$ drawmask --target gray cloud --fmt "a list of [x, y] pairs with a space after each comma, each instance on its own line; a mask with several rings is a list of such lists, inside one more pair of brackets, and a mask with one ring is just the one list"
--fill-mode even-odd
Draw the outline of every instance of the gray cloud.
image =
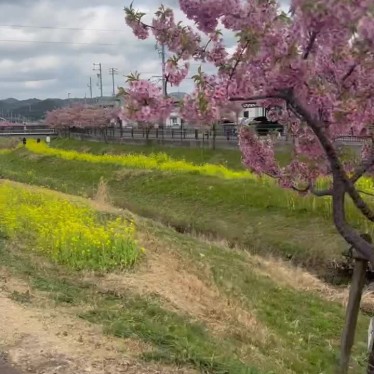
[[[161, 60], [155, 48], [155, 41], [151, 38], [145, 41], [139, 41], [132, 33], [125, 23], [123, 9], [125, 4], [123, 0], [67, 0], [59, 2], [50, 0], [0, 0], [0, 99], [11, 97], [22, 98], [36, 97], [40, 98], [55, 97], [66, 98], [68, 93], [76, 97], [89, 96], [88, 81], [92, 78], [95, 96], [99, 94], [96, 74], [93, 70], [93, 63], [102, 63], [103, 69], [104, 95], [110, 95], [112, 90], [111, 78], [108, 71], [111, 66], [118, 69], [119, 75], [115, 77], [117, 85], [124, 85], [126, 74], [136, 70], [142, 73], [145, 78], [161, 74]], [[152, 13], [157, 9], [160, 0], [134, 0], [134, 7]], [[177, 8], [179, 0], [163, 0], [164, 5]], [[180, 91], [188, 91], [193, 87], [190, 79], [179, 88]], [[20, 26], [45, 26], [58, 27], [62, 29], [19, 27]], [[186, 21], [180, 11], [176, 11], [177, 18]], [[195, 72], [198, 65], [194, 63], [191, 74]], [[79, 28], [92, 30], [74, 30], [66, 28]], [[67, 44], [56, 44], [52, 42], [64, 42]], [[33, 43], [40, 40], [46, 43]], [[229, 37], [231, 43], [235, 40]]]
[[[39, 97], [66, 97], [68, 92], [74, 96], [81, 97], [89, 94], [88, 81], [92, 77], [94, 94], [98, 95], [97, 78], [92, 64], [102, 62], [103, 71], [104, 95], [110, 95], [112, 90], [111, 78], [108, 71], [110, 67], [118, 68], [119, 74], [116, 79], [118, 85], [124, 85], [124, 75], [135, 70], [143, 71], [149, 75], [159, 75], [161, 70], [159, 57], [154, 48], [154, 41], [150, 40], [139, 42], [124, 22], [123, 2], [115, 0], [67, 0], [60, 2], [49, 0], [17, 0], [8, 1], [0, 0], [0, 98], [14, 97], [18, 98]], [[154, 2], [142, 0], [134, 4], [145, 10], [155, 10], [149, 6]], [[65, 29], [18, 27], [21, 26], [45, 26], [60, 27]], [[65, 28], [79, 28], [92, 30], [74, 30]], [[97, 31], [99, 30], [116, 30], [114, 31]]]

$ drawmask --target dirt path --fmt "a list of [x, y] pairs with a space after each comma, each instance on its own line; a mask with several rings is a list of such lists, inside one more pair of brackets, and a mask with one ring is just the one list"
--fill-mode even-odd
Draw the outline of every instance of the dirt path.
[[15, 289], [21, 291], [27, 290], [27, 285], [8, 278], [4, 283], [4, 277], [0, 277], [0, 352], [4, 354], [0, 366], [0, 374], [19, 374], [23, 373], [44, 374], [110, 374], [114, 373], [139, 374], [153, 374], [192, 373], [191, 371], [142, 363], [137, 357], [145, 347], [139, 342], [132, 340], [117, 339], [104, 336], [100, 328], [70, 315], [63, 309], [55, 309], [47, 305], [43, 307], [15, 302], [9, 297]]
[[21, 374], [19, 371], [11, 367], [7, 364], [5, 359], [1, 353], [0, 354], [0, 373], [3, 374]]

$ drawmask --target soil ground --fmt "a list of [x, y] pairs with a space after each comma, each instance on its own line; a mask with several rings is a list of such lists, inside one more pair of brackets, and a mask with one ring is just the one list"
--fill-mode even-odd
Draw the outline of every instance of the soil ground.
[[103, 374], [117, 373], [136, 374], [155, 374], [190, 373], [192, 372], [174, 367], [163, 367], [159, 365], [140, 363], [133, 356], [142, 348], [139, 342], [112, 338], [103, 335], [100, 327], [88, 323], [70, 315], [61, 308], [54, 308], [41, 298], [38, 305], [21, 304], [12, 300], [11, 295], [15, 292], [27, 292], [27, 285], [10, 278], [3, 269], [0, 279], [0, 353], [0, 374], [23, 374], [27, 373], [40, 374], [74, 374], [78, 373]]
[[3, 374], [21, 374], [19, 371], [11, 367], [7, 364], [5, 358], [3, 357], [5, 356], [0, 353], [0, 373]]

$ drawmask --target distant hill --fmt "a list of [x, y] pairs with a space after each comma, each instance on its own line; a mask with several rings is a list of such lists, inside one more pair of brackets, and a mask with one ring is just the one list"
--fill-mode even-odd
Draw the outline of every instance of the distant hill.
[[187, 93], [181, 92], [173, 92], [169, 93], [169, 95], [170, 96], [178, 100], [179, 100], [183, 99], [186, 94]]
[[24, 100], [19, 100], [12, 98], [0, 100], [0, 116], [9, 120], [11, 119], [26, 120], [34, 121], [43, 119], [48, 111], [70, 105], [73, 103], [85, 103], [91, 104], [96, 103], [98, 99], [60, 99], [52, 98], [41, 100], [35, 98]]
[[5, 100], [2, 100], [6, 103], [11, 104], [9, 105], [14, 104], [18, 102], [18, 100], [13, 98], [9, 98]]
[[[43, 100], [33, 98], [25, 100], [18, 100], [14, 98], [9, 98], [4, 100], [0, 100], [0, 116], [9, 120], [14, 119], [21, 121], [37, 121], [43, 119], [48, 111], [64, 107], [73, 104], [82, 103], [93, 104], [99, 102], [104, 103], [113, 101], [113, 97], [105, 97], [101, 99], [96, 98], [92, 99], [86, 99], [76, 98], [66, 99], [50, 98]], [[184, 99], [182, 98], [187, 94], [183, 92], [171, 92], [169, 95], [178, 100]]]

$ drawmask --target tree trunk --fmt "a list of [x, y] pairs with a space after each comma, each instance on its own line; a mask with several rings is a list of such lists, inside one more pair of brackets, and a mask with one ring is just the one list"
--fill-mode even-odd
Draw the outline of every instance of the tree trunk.
[[374, 346], [373, 348], [370, 352], [368, 360], [368, 363], [367, 374], [374, 374]]
[[212, 129], [213, 134], [212, 145], [212, 149], [215, 150], [216, 148], [216, 125], [214, 122]]
[[347, 374], [349, 369], [349, 362], [352, 348], [354, 341], [362, 293], [365, 282], [365, 278], [368, 261], [365, 259], [359, 258], [355, 258], [355, 263], [353, 272], [352, 281], [350, 288], [348, 303], [346, 313], [345, 325], [343, 330], [341, 342], [341, 351], [339, 367], [337, 373], [338, 374]]
[[102, 134], [104, 139], [104, 142], [107, 144], [108, 143], [107, 136], [106, 128], [102, 130]]

